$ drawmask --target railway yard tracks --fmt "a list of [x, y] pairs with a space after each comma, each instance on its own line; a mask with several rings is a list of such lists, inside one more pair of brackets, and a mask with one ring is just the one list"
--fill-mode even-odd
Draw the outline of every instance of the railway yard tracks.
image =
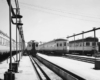
[[[65, 69], [47, 60], [39, 56], [37, 56], [37, 59], [43, 64], [55, 73], [63, 79], [53, 79], [56, 80], [84, 80], [86, 79], [82, 78], [79, 76], [69, 71], [68, 71]], [[52, 78], [51, 80], [53, 80]], [[50, 76], [50, 75], [49, 74], [49, 76]], [[46, 78], [46, 80], [47, 80], [47, 79]]]
[[[47, 59], [45, 59], [41, 57], [38, 55], [35, 57], [37, 58], [30, 56], [30, 59], [33, 65], [40, 80], [87, 80], [81, 76], [74, 73], [59, 66], [51, 62]], [[95, 59], [97, 58], [93, 57], [83, 56], [75, 55], [71, 55], [67, 54], [69, 55], [63, 56], [64, 58], [68, 58], [72, 59], [86, 62], [94, 64], [95, 63]]]
[[82, 56], [76, 55], [66, 54], [68, 55], [63, 56], [63, 57], [72, 59], [81, 61], [90, 63], [94, 64], [96, 59], [95, 57]]
[[55, 73], [49, 69], [44, 65], [37, 59], [31, 56], [30, 55], [30, 59], [34, 68], [35, 68], [35, 70], [40, 80], [64, 80], [60, 77]]

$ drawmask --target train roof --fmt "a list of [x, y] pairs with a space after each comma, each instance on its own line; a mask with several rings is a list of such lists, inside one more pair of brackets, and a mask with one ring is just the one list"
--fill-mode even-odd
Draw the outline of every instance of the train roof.
[[9, 38], [9, 36], [2, 31], [0, 29], [0, 34], [1, 34]]
[[69, 41], [69, 43], [77, 42], [88, 41], [97, 41], [98, 43], [98, 38], [91, 37], [87, 37], [87, 38], [75, 40], [76, 41], [72, 40], [74, 41]]
[[[6, 37], [10, 39], [10, 38], [7, 34], [0, 30], [0, 34], [1, 34]], [[11, 40], [15, 42], [14, 38], [13, 40], [12, 38]]]
[[47, 43], [59, 41], [68, 41], [65, 39], [60, 39], [62, 38], [58, 39], [55, 39], [51, 41], [45, 42]]
[[53, 41], [68, 41], [65, 39], [56, 39]]
[[58, 41], [68, 41], [65, 39], [60, 39], [62, 38], [58, 39], [55, 39], [51, 41], [46, 42], [39, 45], [44, 45], [50, 43]]
[[34, 40], [29, 40], [31, 41], [27, 42], [27, 44], [31, 44], [36, 43], [37, 44], [39, 43]]

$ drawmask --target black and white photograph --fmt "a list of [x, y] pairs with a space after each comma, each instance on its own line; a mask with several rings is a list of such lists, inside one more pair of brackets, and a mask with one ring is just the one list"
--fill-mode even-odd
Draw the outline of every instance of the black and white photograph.
[[100, 80], [100, 0], [0, 0], [0, 80]]

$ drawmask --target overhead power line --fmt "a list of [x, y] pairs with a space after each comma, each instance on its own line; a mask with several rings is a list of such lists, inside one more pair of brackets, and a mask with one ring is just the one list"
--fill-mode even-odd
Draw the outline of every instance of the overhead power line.
[[[33, 10], [35, 7], [35, 11], [36, 10], [46, 13], [60, 16], [65, 17], [76, 19], [81, 20], [95, 22], [100, 22], [100, 18], [99, 17], [89, 16], [82, 14], [73, 13], [69, 12], [71, 13], [65, 11], [57, 10], [53, 9], [40, 6], [26, 3], [22, 2], [19, 1], [19, 4], [22, 5], [23, 5], [29, 9]], [[37, 8], [38, 8], [38, 9], [37, 10]], [[41, 9], [41, 10], [40, 11], [40, 9]], [[72, 17], [72, 15], [73, 15], [73, 16]], [[80, 19], [80, 17], [81, 17], [81, 18]], [[87, 18], [87, 19], [86, 20], [86, 18]]]
[[81, 14], [74, 13], [68, 12], [63, 11], [59, 10], [52, 9], [40, 6], [31, 4], [20, 2], [19, 3], [27, 6], [39, 8], [52, 11], [63, 13], [72, 15], [85, 17], [91, 18], [100, 19], [100, 18], [92, 16], [89, 16]]

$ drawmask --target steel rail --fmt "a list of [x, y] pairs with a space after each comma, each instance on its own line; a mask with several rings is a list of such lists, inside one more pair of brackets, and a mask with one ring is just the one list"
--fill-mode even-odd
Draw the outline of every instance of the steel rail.
[[30, 59], [34, 68], [35, 68], [35, 70], [40, 80], [42, 80], [42, 78], [39, 73], [35, 65], [34, 64], [34, 63], [31, 57], [29, 56]]
[[[43, 58], [39, 56], [36, 56], [38, 60], [46, 66], [51, 70], [54, 72], [64, 80], [85, 80], [85, 79], [71, 72], [66, 70], [59, 66]], [[66, 76], [65, 77], [65, 75], [66, 75]]]
[[41, 67], [39, 65], [36, 61], [37, 60], [33, 59], [36, 64], [43, 74], [46, 78], [47, 80], [51, 80]]
[[63, 56], [63, 57], [72, 59], [85, 62], [94, 64], [95, 62], [95, 58], [81, 57], [83, 56], [75, 55], [76, 56], [70, 55], [67, 55]]

